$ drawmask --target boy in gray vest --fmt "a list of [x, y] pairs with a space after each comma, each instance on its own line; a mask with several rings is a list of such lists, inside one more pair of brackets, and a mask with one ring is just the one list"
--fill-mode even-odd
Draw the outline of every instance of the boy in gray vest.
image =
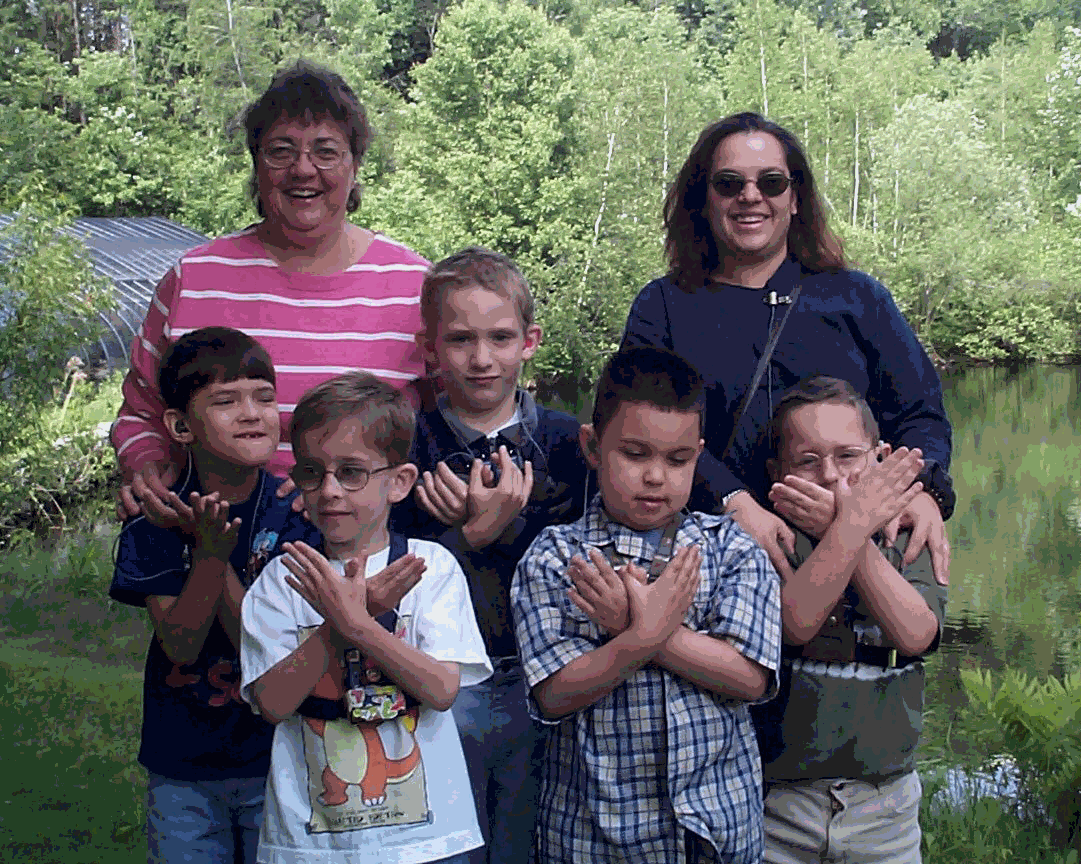
[[854, 864], [920, 862], [919, 805], [922, 791], [915, 769], [915, 752], [922, 726], [924, 655], [937, 648], [946, 607], [946, 588], [935, 581], [926, 549], [910, 566], [903, 567], [906, 532], [891, 547], [878, 532], [923, 488], [915, 480], [923, 464], [919, 450], [896, 450], [878, 440], [878, 426], [866, 402], [847, 382], [819, 376], [800, 383], [783, 397], [770, 426], [777, 456], [768, 463], [772, 479], [805, 496], [807, 502], [833, 502], [833, 517], [811, 535], [798, 530], [793, 560], [794, 576], [782, 587], [782, 617], [785, 643], [780, 695], [772, 703], [753, 707], [767, 789], [765, 804], [766, 861], [787, 863], [841, 860]]

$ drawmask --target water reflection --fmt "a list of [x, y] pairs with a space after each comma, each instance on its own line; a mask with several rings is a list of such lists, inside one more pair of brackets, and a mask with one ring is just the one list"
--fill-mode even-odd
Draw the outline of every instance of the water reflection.
[[1078, 669], [1081, 601], [1081, 412], [1078, 396], [1081, 368], [1024, 367], [1016, 369], [970, 369], [944, 380], [946, 406], [954, 428], [953, 474], [958, 494], [957, 512], [948, 524], [953, 552], [949, 611], [941, 651], [928, 665], [928, 719], [924, 742], [925, 755], [933, 755], [948, 733], [954, 749], [966, 749], [960, 710], [965, 701], [960, 684], [960, 669], [978, 667], [1000, 670], [1006, 664], [1034, 675], [1061, 674]]
[[[948, 526], [953, 551], [949, 608], [941, 649], [929, 662], [923, 755], [934, 756], [947, 738], [955, 749], [964, 751], [967, 743], [961, 710], [966, 701], [960, 682], [961, 668], [1002, 669], [1006, 664], [1033, 675], [1061, 674], [1081, 669], [1081, 408], [1081, 367], [1028, 367], [967, 369], [943, 379], [946, 407], [954, 429], [953, 474], [958, 495], [957, 509]], [[586, 417], [591, 395], [571, 388], [567, 392], [547, 391], [537, 393], [541, 401]]]

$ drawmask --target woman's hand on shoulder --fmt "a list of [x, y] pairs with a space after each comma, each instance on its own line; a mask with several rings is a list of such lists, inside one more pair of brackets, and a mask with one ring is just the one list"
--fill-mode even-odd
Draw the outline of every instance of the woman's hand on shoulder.
[[795, 533], [779, 516], [761, 507], [749, 492], [743, 491], [732, 497], [724, 512], [733, 518], [741, 528], [755, 540], [766, 552], [781, 578], [786, 581], [792, 578], [793, 571], [785, 553], [794, 553]]
[[139, 469], [127, 478], [120, 488], [117, 497], [117, 516], [120, 521], [143, 514], [154, 524], [167, 528], [177, 527], [183, 522], [170, 502], [171, 495], [170, 488], [179, 478], [180, 467], [171, 461], [145, 462]]
[[944, 586], [949, 584], [950, 548], [941, 512], [935, 499], [928, 492], [920, 492], [901, 513], [887, 524], [883, 530], [887, 541], [893, 544], [902, 528], [910, 529], [911, 533], [904, 555], [905, 566], [913, 563], [925, 547], [930, 551], [935, 581]]

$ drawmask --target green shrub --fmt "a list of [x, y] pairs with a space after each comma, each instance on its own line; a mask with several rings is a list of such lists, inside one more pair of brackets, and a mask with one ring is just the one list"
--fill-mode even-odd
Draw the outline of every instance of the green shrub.
[[1071, 674], [1060, 680], [1052, 676], [1041, 682], [1009, 668], [1001, 677], [997, 689], [991, 672], [987, 670], [962, 670], [962, 683], [977, 716], [985, 724], [976, 727], [981, 752], [1009, 755], [1016, 767], [1017, 779], [1016, 815], [1039, 821], [1042, 815], [1050, 824], [1050, 837], [1056, 848], [1081, 851], [1081, 730], [1076, 721], [1081, 705], [1081, 675]]
[[42, 410], [36, 419], [39, 435], [16, 449], [0, 449], [0, 546], [15, 540], [25, 531], [39, 536], [62, 530], [73, 521], [73, 513], [88, 519], [103, 515], [110, 509], [111, 489], [117, 481], [115, 455], [106, 434], [108, 425], [116, 415], [121, 400], [119, 375], [99, 384], [88, 381], [73, 364], [61, 383], [61, 397]]

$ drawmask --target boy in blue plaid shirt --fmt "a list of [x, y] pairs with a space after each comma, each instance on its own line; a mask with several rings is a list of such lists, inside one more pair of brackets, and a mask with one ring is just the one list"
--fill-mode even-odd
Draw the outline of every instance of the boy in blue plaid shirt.
[[597, 470], [600, 490], [578, 522], [544, 529], [519, 564], [510, 596], [534, 716], [551, 726], [543, 769], [536, 842], [538, 864], [729, 862], [751, 864], [762, 859], [762, 773], [747, 703], [767, 699], [776, 692], [781, 640], [779, 580], [765, 553], [727, 517], [684, 512], [703, 441], [701, 437], [704, 388], [701, 378], [684, 360], [661, 348], [635, 346], [618, 352], [604, 367], [590, 424], [582, 427], [580, 441], [590, 465]]

